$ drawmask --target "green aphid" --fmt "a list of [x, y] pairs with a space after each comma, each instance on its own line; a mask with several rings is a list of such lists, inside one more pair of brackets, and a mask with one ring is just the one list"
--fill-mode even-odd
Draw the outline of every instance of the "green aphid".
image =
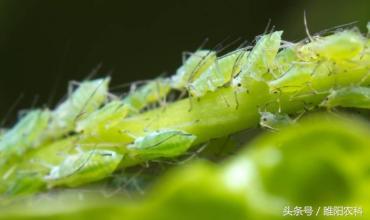
[[129, 109], [129, 115], [139, 113], [143, 109], [149, 105], [158, 102], [165, 99], [171, 89], [170, 84], [168, 79], [158, 78], [147, 83], [129, 93], [123, 100], [123, 102]]
[[244, 48], [225, 55], [225, 56], [221, 57], [204, 72], [193, 82], [188, 85], [189, 90], [192, 96], [196, 97], [200, 97], [210, 91], [214, 91], [223, 86], [227, 83], [231, 81], [232, 76], [239, 72], [241, 68], [245, 63], [249, 52]]
[[320, 62], [304, 62], [294, 63], [291, 68], [290, 68], [283, 74], [278, 78], [269, 82], [268, 83], [270, 87], [270, 92], [293, 92], [291, 93], [297, 92], [310, 85], [312, 79], [316, 76], [330, 75], [332, 68], [333, 63], [326, 61]]
[[143, 137], [136, 138], [134, 142], [126, 147], [132, 157], [147, 160], [165, 157], [175, 157], [181, 155], [187, 151], [192, 144], [197, 136], [177, 130], [163, 130], [159, 131], [152, 132]]
[[370, 88], [368, 87], [354, 86], [356, 87], [347, 87], [335, 90], [332, 90], [328, 96], [326, 98], [320, 105], [320, 106], [328, 108], [338, 107], [362, 108], [365, 109], [370, 109]]
[[104, 78], [95, 80], [82, 82], [76, 90], [62, 103], [52, 112], [52, 119], [48, 131], [48, 135], [54, 138], [56, 138], [66, 134], [74, 130], [75, 128], [76, 122], [87, 117], [91, 113], [97, 109], [106, 101], [108, 94], [108, 85], [111, 78]]
[[346, 30], [329, 36], [323, 37], [315, 37], [313, 42], [301, 46], [297, 46], [297, 54], [301, 60], [306, 61], [318, 60], [322, 59], [337, 60], [349, 60], [353, 58], [357, 55], [364, 49], [365, 43], [364, 37], [361, 34], [361, 33], [355, 30]]
[[64, 186], [73, 187], [84, 184], [100, 180], [110, 175], [117, 167], [121, 160], [122, 160], [123, 156], [114, 151], [94, 149], [76, 154], [67, 156], [63, 162], [58, 166], [52, 168], [49, 175], [45, 176], [44, 180], [46, 181], [49, 187], [60, 186]]
[[264, 79], [270, 74], [270, 68], [273, 68], [275, 58], [278, 51], [280, 47], [282, 31], [277, 31], [270, 34], [264, 35], [258, 40], [255, 46], [249, 54], [247, 60], [245, 64], [242, 68], [240, 73], [232, 81], [232, 86], [235, 88], [242, 87], [246, 80], [246, 76], [250, 76], [259, 80]]
[[268, 128], [274, 130], [278, 130], [282, 127], [284, 127], [290, 125], [294, 123], [294, 120], [290, 118], [287, 114], [276, 114], [269, 112], [260, 112], [261, 117], [260, 120], [260, 125], [263, 127]]
[[4, 194], [8, 196], [14, 196], [27, 195], [32, 194], [38, 192], [43, 188], [45, 187], [45, 183], [41, 174], [37, 172], [24, 172], [23, 174], [22, 170], [19, 170], [14, 179], [13, 179], [9, 182], [6, 190]]
[[83, 135], [92, 136], [99, 135], [99, 131], [107, 129], [126, 117], [129, 111], [128, 107], [121, 102], [123, 101], [111, 101], [100, 109], [92, 113], [86, 118], [78, 122], [76, 126], [76, 132], [83, 132]]
[[178, 68], [175, 75], [171, 77], [171, 87], [175, 89], [182, 90], [186, 88], [189, 83], [195, 80], [205, 71], [213, 64], [216, 62], [217, 56], [215, 51], [205, 50], [199, 50], [190, 55], [192, 56], [187, 59], [186, 59], [182, 66]]
[[20, 120], [15, 126], [4, 133], [1, 139], [0, 144], [0, 153], [2, 157], [6, 159], [14, 155], [21, 156], [27, 151], [38, 146], [43, 141], [44, 137], [44, 133], [47, 129], [50, 118], [50, 112], [46, 110], [33, 110], [24, 115]]

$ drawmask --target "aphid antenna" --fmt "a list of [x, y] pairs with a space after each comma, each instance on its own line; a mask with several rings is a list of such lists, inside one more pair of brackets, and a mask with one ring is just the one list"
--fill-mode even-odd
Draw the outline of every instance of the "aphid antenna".
[[271, 18], [269, 18], [266, 26], [263, 33], [267, 33], [269, 31], [271, 23]]
[[36, 94], [36, 96], [35, 94], [31, 103], [31, 109], [35, 109], [39, 100], [40, 96], [41, 95]]
[[100, 87], [101, 86], [102, 86], [105, 81], [103, 79], [103, 81], [99, 83], [99, 84], [94, 90], [87, 100], [85, 102], [80, 111], [77, 115], [74, 120], [74, 122], [77, 122], [82, 115], [84, 114], [84, 111], [87, 106], [87, 105], [92, 99], [97, 92]]
[[111, 87], [110, 90], [113, 91], [120, 89], [123, 89], [131, 87], [132, 85], [139, 86], [137, 85], [142, 85], [151, 81], [152, 80], [145, 79], [147, 80], [140, 80], [128, 83], [125, 83], [114, 86]]
[[12, 113], [23, 98], [24, 96], [24, 95], [22, 92], [17, 98], [6, 112], [5, 115], [2, 120], [0, 124], [0, 127], [4, 127], [7, 122], [7, 121], [10, 117]]
[[329, 28], [325, 29], [315, 33], [314, 35], [316, 36], [316, 35], [320, 36], [322, 35], [334, 33], [341, 30], [346, 29], [350, 29], [348, 28], [355, 27], [353, 26], [359, 22], [357, 21], [352, 21], [354, 22], [350, 22], [345, 24], [339, 25]]
[[194, 69], [191, 73], [188, 80], [188, 85], [193, 79], [195, 74], [199, 69], [205, 61], [213, 52], [214, 51], [216, 51], [217, 54], [220, 53], [233, 45], [241, 39], [242, 38], [238, 38], [233, 41], [229, 43], [224, 46], [222, 45], [231, 37], [226, 37], [226, 38], [217, 44], [205, 55], [207, 56], [203, 56]]
[[102, 68], [103, 64], [102, 62], [99, 62], [90, 72], [84, 79], [85, 80], [90, 80], [96, 76]]
[[306, 12], [305, 9], [303, 13], [305, 15], [303, 17], [304, 21], [305, 30], [309, 40], [311, 41], [309, 42], [313, 42], [314, 41], [310, 33], [307, 22]]

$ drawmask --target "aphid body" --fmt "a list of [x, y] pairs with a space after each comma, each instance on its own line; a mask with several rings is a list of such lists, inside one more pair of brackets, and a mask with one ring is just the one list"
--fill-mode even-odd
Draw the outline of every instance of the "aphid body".
[[329, 36], [323, 37], [315, 37], [313, 42], [306, 44], [302, 46], [297, 46], [297, 56], [304, 61], [309, 61], [321, 59], [323, 58], [331, 60], [342, 60], [351, 59], [357, 55], [363, 50], [364, 46], [364, 39], [362, 35], [358, 31], [352, 30], [345, 30]]
[[197, 137], [193, 135], [179, 130], [163, 130], [159, 131], [152, 132], [142, 137], [136, 138], [134, 142], [127, 146], [128, 151], [130, 152], [131, 156], [141, 158], [147, 160], [163, 157], [173, 157], [178, 156], [182, 154], [187, 151]]
[[129, 111], [128, 107], [122, 103], [122, 101], [115, 100], [110, 102], [105, 105], [100, 109], [93, 112], [86, 118], [82, 120], [77, 122], [76, 129], [77, 132], [84, 132], [84, 135], [98, 135], [99, 131], [103, 129], [107, 129], [126, 117]]
[[25, 152], [31, 148], [36, 147], [43, 139], [43, 135], [47, 128], [49, 122], [50, 116], [50, 112], [46, 110], [32, 110], [22, 117], [18, 123], [14, 127], [10, 129], [5, 133], [3, 135], [0, 142], [0, 153], [4, 155], [5, 154], [16, 155], [21, 156]]
[[83, 152], [73, 155], [68, 155], [62, 163], [58, 166], [52, 168], [50, 174], [44, 178], [50, 187], [57, 186], [67, 186], [72, 187], [99, 180], [104, 178], [110, 175], [117, 167], [121, 160], [122, 160], [123, 156], [114, 151], [106, 150], [95, 149]]
[[324, 107], [331, 108], [339, 106], [344, 107], [350, 107], [357, 108], [370, 109], [370, 88], [366, 87], [354, 86], [356, 87], [347, 87], [335, 90], [332, 90], [330, 94], [327, 97], [327, 98], [319, 105]]

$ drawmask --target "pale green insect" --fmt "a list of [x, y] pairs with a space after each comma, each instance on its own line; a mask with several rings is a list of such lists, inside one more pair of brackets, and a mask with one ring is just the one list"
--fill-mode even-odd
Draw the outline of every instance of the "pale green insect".
[[98, 135], [100, 130], [105, 130], [112, 126], [116, 123], [119, 123], [121, 119], [124, 119], [127, 115], [129, 111], [128, 107], [121, 102], [116, 100], [110, 102], [105, 105], [100, 109], [93, 112], [86, 118], [82, 120], [77, 122], [76, 128], [76, 132], [84, 132], [84, 135]]
[[181, 155], [187, 151], [192, 144], [197, 136], [177, 130], [163, 130], [149, 133], [145, 136], [141, 137], [135, 139], [134, 143], [127, 146], [128, 153], [134, 158], [140, 158], [144, 160], [149, 160], [164, 157], [175, 157]]
[[4, 133], [0, 142], [0, 152], [4, 159], [13, 155], [21, 156], [28, 150], [35, 147], [42, 142], [44, 133], [47, 129], [50, 117], [50, 112], [46, 110], [33, 110], [24, 115], [20, 120], [15, 126]]
[[276, 114], [269, 112], [260, 112], [261, 117], [260, 120], [260, 125], [263, 127], [268, 128], [274, 130], [279, 130], [279, 128], [287, 126], [292, 124], [295, 122], [286, 114]]
[[216, 53], [215, 51], [205, 50], [199, 50], [191, 54], [189, 58], [184, 61], [182, 66], [181, 67], [177, 69], [176, 74], [171, 77], [171, 87], [175, 89], [181, 90], [185, 88], [188, 84], [196, 79], [216, 61], [217, 57]]
[[313, 42], [303, 45], [299, 45], [296, 47], [298, 56], [301, 60], [306, 61], [318, 60], [323, 58], [333, 60], [346, 60], [354, 58], [357, 55], [364, 49], [365, 44], [364, 38], [361, 33], [355, 30], [345, 30], [329, 36], [323, 37], [317, 37], [313, 38]]
[[129, 115], [135, 114], [140, 112], [144, 108], [151, 104], [159, 101], [165, 99], [171, 89], [169, 80], [164, 78], [157, 78], [157, 79], [150, 81], [144, 85], [136, 89], [135, 87], [123, 100], [123, 103], [128, 107], [129, 111]]
[[331, 108], [339, 106], [342, 107], [350, 107], [357, 108], [370, 109], [370, 88], [368, 87], [354, 86], [356, 87], [348, 87], [335, 90], [332, 90], [325, 100], [319, 105], [330, 109]]
[[100, 180], [110, 175], [117, 167], [121, 160], [122, 160], [123, 156], [114, 151], [106, 150], [101, 150], [95, 149], [76, 154], [67, 156], [63, 162], [58, 166], [52, 168], [49, 175], [44, 178], [47, 183], [49, 187], [60, 186], [67, 186], [72, 187]]
[[246, 48], [243, 48], [236, 51], [230, 53], [220, 58], [213, 64], [195, 80], [188, 85], [189, 91], [192, 96], [196, 97], [200, 97], [210, 91], [214, 91], [218, 88], [223, 86], [227, 83], [231, 81], [232, 76], [236, 73], [240, 71], [241, 68], [245, 63], [248, 56], [248, 52]]
[[63, 135], [69, 132], [74, 130], [77, 121], [86, 117], [92, 112], [99, 108], [106, 100], [108, 95], [108, 85], [111, 78], [104, 78], [80, 83], [78, 88], [62, 103], [52, 112], [52, 119], [50, 123], [48, 131], [50, 136], [55, 138]]
[[238, 88], [242, 87], [246, 80], [246, 76], [250, 76], [257, 79], [264, 79], [269, 77], [269, 71], [273, 66], [276, 55], [280, 47], [282, 31], [277, 31], [270, 34], [264, 35], [257, 41], [256, 45], [248, 55], [246, 63], [242, 68], [240, 73], [233, 79], [231, 84], [234, 88]]
[[333, 63], [329, 61], [322, 61], [320, 62], [299, 62], [295, 63], [283, 74], [275, 80], [268, 82], [271, 92], [293, 92], [291, 93], [297, 92], [310, 85], [312, 78], [316, 76], [330, 75], [333, 68]]

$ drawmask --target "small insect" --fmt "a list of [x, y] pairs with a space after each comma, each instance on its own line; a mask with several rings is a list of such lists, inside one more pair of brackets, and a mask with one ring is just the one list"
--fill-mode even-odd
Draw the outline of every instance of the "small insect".
[[275, 91], [282, 92], [290, 92], [292, 93], [297, 92], [306, 87], [310, 86], [311, 80], [315, 77], [326, 76], [330, 75], [333, 68], [333, 62], [329, 61], [323, 61], [317, 62], [298, 62], [293, 64], [285, 73], [275, 80], [273, 80], [268, 83], [270, 87], [270, 91], [274, 93]]
[[230, 53], [220, 58], [213, 64], [195, 80], [187, 86], [191, 95], [195, 97], [200, 97], [210, 91], [214, 91], [218, 88], [224, 85], [230, 81], [235, 72], [239, 72], [241, 68], [245, 63], [248, 56], [248, 52], [246, 48], [243, 48], [236, 51]]
[[24, 154], [28, 150], [37, 146], [42, 142], [44, 133], [47, 129], [50, 117], [50, 112], [47, 110], [33, 110], [24, 115], [20, 120], [15, 126], [4, 133], [1, 139], [0, 144], [0, 150], [1, 154], [9, 156], [3, 156], [3, 158], [8, 158], [12, 155], [16, 155], [20, 156]]
[[363, 50], [365, 42], [363, 37], [360, 32], [353, 30], [345, 30], [329, 36], [323, 37], [318, 36], [313, 38], [313, 42], [296, 47], [298, 57], [303, 61], [309, 61], [321, 59], [323, 58], [331, 60], [347, 60], [351, 59], [357, 55]]
[[264, 79], [265, 75], [269, 73], [270, 68], [273, 68], [274, 60], [278, 51], [280, 47], [282, 31], [277, 31], [270, 34], [264, 35], [257, 41], [256, 45], [248, 55], [246, 63], [242, 68], [240, 72], [232, 81], [231, 85], [235, 88], [239, 88], [244, 85], [246, 80], [246, 76], [250, 76], [257, 79]]
[[189, 83], [198, 78], [200, 74], [201, 74], [206, 70], [216, 61], [217, 57], [216, 53], [215, 51], [205, 50], [199, 50], [191, 54], [189, 58], [184, 61], [182, 67], [178, 68], [175, 75], [171, 77], [171, 87], [175, 89], [181, 90], [185, 88], [188, 84]]
[[335, 90], [332, 90], [328, 96], [326, 98], [320, 105], [320, 106], [328, 108], [328, 109], [339, 106], [342, 107], [350, 107], [357, 108], [370, 109], [370, 87], [365, 87], [357, 86], [355, 87], [347, 87]]
[[82, 120], [77, 122], [76, 128], [76, 132], [84, 132], [84, 135], [91, 135], [93, 136], [98, 134], [100, 129], [107, 129], [115, 123], [118, 123], [122, 119], [126, 117], [129, 111], [128, 107], [119, 100], [114, 100], [104, 105], [101, 109], [97, 110], [92, 113], [86, 118]]
[[107, 78], [83, 82], [79, 86], [67, 99], [67, 100], [60, 104], [56, 109], [52, 111], [52, 118], [49, 127], [48, 131], [50, 136], [55, 138], [63, 135], [69, 132], [74, 130], [77, 121], [86, 117], [92, 112], [99, 108], [106, 100], [108, 95], [108, 85], [110, 80], [111, 79]]
[[260, 112], [261, 117], [260, 120], [260, 125], [263, 127], [268, 128], [274, 130], [279, 130], [279, 128], [293, 124], [296, 121], [292, 119], [286, 114], [276, 114], [269, 112]]
[[166, 157], [175, 157], [180, 155], [186, 152], [192, 144], [196, 138], [196, 136], [179, 130], [164, 130], [152, 132], [142, 137], [136, 138], [134, 142], [126, 147], [133, 158], [140, 158], [145, 160], [149, 160], [157, 158]]
[[67, 156], [63, 162], [59, 166], [53, 167], [48, 175], [44, 177], [49, 187], [60, 186], [65, 186], [72, 187], [95, 181], [100, 180], [108, 176], [115, 170], [122, 159], [123, 155], [116, 153], [118, 152], [107, 150], [94, 149], [91, 150], [72, 155]]
[[150, 81], [144, 85], [136, 89], [137, 88], [131, 89], [134, 90], [127, 95], [123, 100], [123, 103], [128, 107], [129, 111], [129, 115], [135, 114], [140, 112], [144, 108], [151, 104], [159, 101], [165, 99], [171, 89], [169, 80], [164, 78], [157, 78], [157, 79]]

